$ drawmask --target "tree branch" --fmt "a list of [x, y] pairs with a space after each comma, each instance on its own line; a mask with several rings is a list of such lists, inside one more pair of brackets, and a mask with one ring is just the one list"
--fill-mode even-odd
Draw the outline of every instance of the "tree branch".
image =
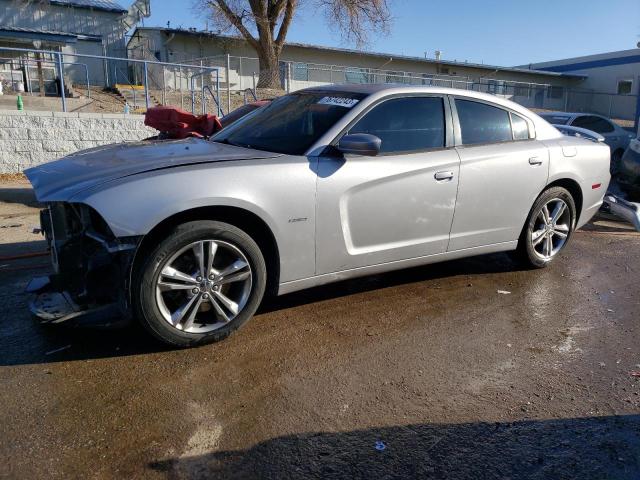
[[241, 34], [252, 47], [257, 50], [260, 46], [259, 42], [256, 40], [243, 23], [243, 17], [231, 10], [231, 9], [225, 0], [211, 0], [207, 2], [211, 7], [220, 11], [227, 19]]
[[280, 52], [281, 51], [288, 32], [289, 27], [292, 21], [297, 5], [297, 0], [286, 0], [286, 6], [284, 15], [276, 40], [276, 46]]

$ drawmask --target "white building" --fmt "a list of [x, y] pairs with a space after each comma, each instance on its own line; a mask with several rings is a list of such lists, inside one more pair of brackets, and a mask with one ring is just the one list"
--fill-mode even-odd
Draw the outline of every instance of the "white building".
[[[88, 69], [90, 83], [94, 85], [105, 85], [112, 68], [102, 60], [78, 57], [72, 54], [103, 55], [126, 58], [125, 33], [133, 26], [130, 10], [111, 0], [52, 0], [48, 1], [20, 0], [0, 0], [0, 75], [5, 81], [18, 78], [23, 79], [27, 90], [38, 91], [39, 85], [35, 71], [38, 58], [34, 55], [4, 50], [1, 47], [9, 47], [64, 52], [65, 74], [75, 83], [84, 83]], [[57, 76], [54, 58], [40, 58], [40, 66], [46, 81], [45, 87], [49, 93], [56, 88], [55, 80]], [[138, 18], [150, 12], [136, 11]], [[140, 2], [148, 8], [149, 1]]]
[[[368, 52], [295, 43], [285, 43], [281, 57], [281, 75], [284, 89], [290, 90], [332, 83], [404, 83], [428, 85], [433, 84], [485, 91], [509, 98], [529, 107], [560, 109], [564, 107], [567, 90], [581, 84], [582, 75], [542, 71], [532, 71], [527, 68], [514, 68], [439, 59], [414, 57], [389, 53]], [[220, 67], [220, 82], [224, 89], [241, 90], [252, 87], [259, 69], [255, 51], [241, 38], [204, 31], [154, 27], [138, 27], [131, 36], [128, 45], [130, 58]], [[150, 71], [152, 84], [165, 86], [170, 89], [188, 88], [189, 73], [161, 71], [153, 67]]]
[[637, 121], [640, 114], [638, 101], [640, 92], [640, 48], [632, 49], [532, 64], [519, 67], [543, 71], [567, 74], [579, 74], [585, 77], [580, 86], [582, 93], [577, 92], [572, 95], [576, 98], [569, 99], [568, 110], [590, 111], [612, 117]]

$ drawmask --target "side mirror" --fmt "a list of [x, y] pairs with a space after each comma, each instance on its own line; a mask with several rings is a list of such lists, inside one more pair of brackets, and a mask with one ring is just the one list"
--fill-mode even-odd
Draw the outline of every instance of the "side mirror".
[[369, 134], [360, 133], [356, 134], [349, 134], [342, 137], [339, 142], [337, 147], [340, 152], [347, 154], [353, 154], [365, 156], [376, 156], [380, 151], [382, 141], [379, 137]]

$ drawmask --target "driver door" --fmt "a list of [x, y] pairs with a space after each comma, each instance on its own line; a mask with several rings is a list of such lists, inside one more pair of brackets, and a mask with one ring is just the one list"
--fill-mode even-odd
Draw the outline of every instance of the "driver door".
[[323, 274], [446, 252], [455, 207], [460, 160], [452, 144], [452, 127], [450, 110], [445, 97], [434, 95], [395, 97], [384, 99], [366, 111], [349, 127], [346, 133], [367, 133], [378, 136], [382, 141], [380, 153], [376, 156], [336, 155], [319, 157], [317, 186], [316, 273]]

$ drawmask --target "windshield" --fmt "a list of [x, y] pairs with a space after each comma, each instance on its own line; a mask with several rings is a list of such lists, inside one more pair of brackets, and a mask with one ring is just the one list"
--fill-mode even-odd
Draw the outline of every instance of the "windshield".
[[273, 152], [296, 155], [303, 155], [312, 145], [365, 96], [362, 94], [332, 91], [328, 92], [313, 91], [309, 92], [302, 91], [280, 97], [268, 105], [242, 118], [212, 137], [212, 141]]

